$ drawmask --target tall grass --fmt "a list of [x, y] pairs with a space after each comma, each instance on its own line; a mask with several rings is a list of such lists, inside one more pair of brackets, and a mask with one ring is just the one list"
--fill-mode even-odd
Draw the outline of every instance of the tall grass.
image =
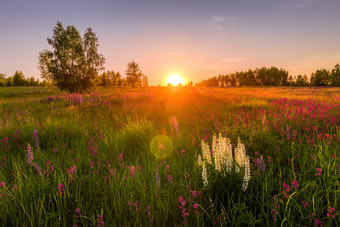
[[[318, 225], [339, 226], [340, 194], [339, 184], [340, 174], [339, 150], [340, 136], [340, 98], [338, 89], [328, 89], [248, 88], [216, 89], [173, 88], [130, 89], [104, 89], [88, 94], [59, 94], [39, 89], [35, 93], [25, 90], [13, 91], [9, 96], [7, 91], [0, 91], [0, 224], [4, 226], [102, 226], [151, 226], [190, 225], [206, 226], [215, 225], [309, 226]], [[240, 137], [250, 162], [250, 178], [246, 190], [242, 190], [243, 179], [234, 174], [220, 175], [208, 168], [208, 178], [211, 183], [205, 185], [202, 178], [202, 170], [196, 158], [202, 154], [201, 142], [212, 144], [214, 132], [230, 138], [230, 145], [236, 147]], [[28, 163], [27, 149], [29, 143], [33, 153], [33, 162], [42, 167], [42, 177], [35, 167]]]

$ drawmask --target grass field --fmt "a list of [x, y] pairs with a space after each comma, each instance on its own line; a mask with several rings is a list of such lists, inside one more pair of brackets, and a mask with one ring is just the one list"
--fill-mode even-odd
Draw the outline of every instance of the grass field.
[[[340, 226], [340, 90], [335, 88], [237, 88], [215, 89], [191, 88], [151, 88], [143, 89], [101, 88], [89, 94], [66, 94], [40, 88], [23, 88], [0, 88], [0, 226], [7, 226], [214, 226], [244, 226]], [[218, 151], [223, 144], [231, 147], [234, 153], [228, 160], [232, 162], [231, 171], [227, 170], [225, 162], [218, 168]], [[244, 156], [243, 165], [237, 158], [238, 146], [243, 143], [249, 160]], [[220, 134], [230, 139], [230, 143], [213, 140]], [[202, 152], [202, 141], [211, 147]], [[250, 169], [250, 179], [245, 180], [246, 168]], [[198, 156], [203, 156], [203, 163], [199, 162]]]

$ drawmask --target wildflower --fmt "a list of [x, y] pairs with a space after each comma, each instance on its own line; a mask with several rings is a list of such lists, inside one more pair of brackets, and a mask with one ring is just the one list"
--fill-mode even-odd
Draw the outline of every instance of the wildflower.
[[322, 169], [321, 168], [317, 168], [317, 174], [316, 172], [317, 177], [319, 175], [321, 175], [322, 171]]
[[39, 152], [40, 149], [40, 145], [39, 147], [40, 143], [38, 136], [38, 132], [35, 128], [33, 131], [33, 136], [35, 143], [36, 146]]
[[97, 227], [104, 227], [104, 225], [103, 216], [100, 214], [98, 214], [97, 217], [96, 222], [97, 220]]
[[[209, 145], [205, 143], [202, 138], [201, 145], [202, 146], [203, 162], [200, 154], [198, 158], [198, 163], [202, 168], [202, 178], [204, 186], [208, 186], [206, 163], [212, 165], [212, 156], [214, 159], [214, 166], [217, 171], [225, 175], [225, 169], [228, 174], [231, 173], [233, 165], [233, 159], [232, 146], [229, 139], [222, 137], [220, 133], [218, 138], [214, 134], [212, 144], [212, 152], [209, 151]], [[244, 143], [243, 145], [238, 137], [238, 143], [235, 149], [235, 160], [237, 164], [235, 167], [235, 173], [240, 173], [241, 168], [244, 168], [244, 176], [243, 181], [242, 190], [246, 190], [248, 183], [250, 179], [250, 160], [248, 156], [246, 156], [245, 148]]]
[[203, 163], [201, 155], [199, 153], [198, 158], [198, 165], [201, 166], [203, 165]]
[[292, 183], [292, 187], [296, 189], [298, 189], [298, 181], [297, 180], [293, 180]]
[[301, 201], [301, 203], [302, 203], [304, 208], [306, 208], [308, 204], [307, 201]]
[[186, 202], [182, 196], [181, 195], [178, 199], [178, 200], [182, 207], [185, 206]]
[[322, 221], [318, 219], [314, 219], [314, 226], [321, 226], [322, 227], [323, 226]]
[[94, 138], [93, 136], [90, 141], [88, 143], [88, 150], [92, 153], [90, 154], [94, 156], [98, 155], [98, 145], [95, 143]]
[[160, 189], [160, 182], [161, 184], [160, 180], [160, 176], [159, 172], [156, 172], [155, 177], [156, 181], [156, 185], [157, 189]]
[[331, 207], [330, 206], [327, 210], [327, 216], [334, 218], [334, 214], [335, 208]]
[[7, 186], [6, 185], [6, 182], [0, 182], [0, 188], [3, 187]]
[[76, 208], [75, 211], [77, 215], [76, 216], [77, 220], [80, 216], [82, 216], [80, 208]]
[[134, 205], [136, 212], [139, 212], [140, 211], [139, 207], [141, 204], [141, 202], [139, 201], [135, 201]]
[[209, 146], [207, 144], [206, 145], [202, 139], [202, 146], [203, 160], [204, 160], [208, 161], [206, 162], [210, 164], [212, 163], [211, 158], [211, 154], [209, 148]]
[[202, 192], [200, 191], [192, 191], [192, 198], [200, 197], [201, 199], [202, 195]]
[[261, 172], [265, 172], [265, 164], [263, 158], [262, 160], [262, 155], [261, 158], [257, 158], [256, 160], [256, 164], [260, 170]]
[[172, 176], [173, 175], [167, 175], [167, 180], [169, 183], [173, 183]]
[[52, 151], [52, 152], [57, 153], [58, 151], [58, 149], [57, 148], [53, 148]]
[[69, 169], [67, 169], [67, 171], [70, 175], [71, 174], [78, 172], [76, 170], [76, 166], [74, 165]]
[[130, 170], [129, 173], [130, 177], [134, 178], [135, 176], [135, 168], [133, 165], [131, 168], [130, 166]]
[[41, 176], [43, 176], [43, 172], [40, 166], [37, 164], [33, 162], [33, 153], [30, 145], [29, 143], [26, 150], [27, 156], [27, 160], [28, 158], [27, 162], [30, 166], [34, 167], [34, 168], [38, 173]]
[[248, 183], [250, 179], [250, 167], [249, 163], [250, 163], [249, 157], [246, 157], [244, 168], [245, 168], [245, 172], [242, 186], [242, 190], [245, 191], [247, 189]]
[[197, 213], [198, 213], [198, 204], [193, 204], [194, 212]]
[[207, 171], [206, 166], [205, 168], [205, 163], [203, 164], [202, 177], [203, 183], [206, 188], [208, 186]]
[[62, 196], [64, 193], [64, 189], [65, 191], [64, 185], [61, 183], [60, 183], [57, 188], [58, 188], [59, 192], [60, 192], [60, 196]]
[[151, 210], [151, 206], [147, 206], [146, 208], [147, 214], [147, 219], [149, 219], [152, 224], [154, 220], [154, 218], [152, 217]]
[[28, 157], [27, 163], [31, 165], [33, 160], [33, 153], [30, 145], [29, 143], [26, 150], [27, 154], [27, 159]]
[[274, 223], [276, 220], [277, 211], [274, 209], [273, 208], [271, 212], [273, 219]]
[[288, 141], [290, 138], [289, 126], [287, 124], [286, 129], [286, 137]]

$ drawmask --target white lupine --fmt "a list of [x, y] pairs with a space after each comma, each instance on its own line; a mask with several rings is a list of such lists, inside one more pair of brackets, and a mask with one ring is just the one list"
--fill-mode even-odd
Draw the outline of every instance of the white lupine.
[[203, 163], [201, 155], [199, 153], [198, 158], [198, 165], [201, 166], [203, 165]]
[[203, 140], [202, 141], [202, 146], [203, 160], [209, 162], [207, 163], [212, 164], [211, 157], [210, 148], [209, 150], [209, 145], [205, 144]]
[[226, 165], [226, 169], [228, 174], [231, 173], [233, 165], [232, 148], [232, 146], [229, 139], [227, 137], [226, 142], [226, 159], [225, 163]]
[[242, 168], [243, 166], [244, 168], [246, 155], [245, 151], [245, 148], [244, 143], [243, 145], [238, 137], [238, 144], [236, 149], [235, 147], [235, 159], [236, 163]]
[[205, 165], [205, 163], [203, 163], [202, 176], [203, 183], [206, 188], [208, 186], [207, 171]]
[[[198, 156], [198, 164], [203, 167], [202, 172], [202, 177], [204, 186], [208, 185], [206, 164], [208, 163], [212, 166], [212, 158], [214, 158], [214, 166], [217, 171], [221, 173], [225, 176], [226, 173], [231, 174], [234, 164], [232, 146], [229, 139], [224, 137], [223, 138], [220, 132], [218, 138], [213, 134], [212, 149], [212, 154], [210, 153], [210, 149], [208, 144], [206, 144], [202, 139], [202, 147], [203, 161], [201, 155]], [[238, 165], [235, 165], [235, 173], [239, 173], [241, 170], [241, 168], [244, 168], [244, 174], [242, 188], [243, 192], [247, 189], [248, 183], [250, 179], [250, 165], [249, 167], [250, 160], [246, 153], [245, 149], [245, 145], [241, 143], [241, 141], [238, 137], [238, 143], [236, 148], [234, 149], [235, 153], [235, 161]]]
[[215, 134], [213, 137], [213, 144], [212, 144], [214, 159], [215, 165], [215, 169], [219, 171], [221, 170], [222, 153], [220, 140], [216, 138]]
[[245, 172], [243, 180], [242, 189], [244, 192], [247, 189], [248, 183], [250, 179], [251, 175], [250, 177], [250, 161], [248, 156], [247, 155], [245, 162], [245, 167], [244, 165]]

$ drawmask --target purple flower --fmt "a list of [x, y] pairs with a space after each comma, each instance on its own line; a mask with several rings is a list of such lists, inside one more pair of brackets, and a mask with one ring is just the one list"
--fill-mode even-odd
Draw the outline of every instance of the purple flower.
[[35, 141], [36, 146], [38, 150], [40, 149], [39, 144], [40, 146], [40, 142], [38, 136], [38, 132], [35, 128], [33, 131], [33, 137]]

